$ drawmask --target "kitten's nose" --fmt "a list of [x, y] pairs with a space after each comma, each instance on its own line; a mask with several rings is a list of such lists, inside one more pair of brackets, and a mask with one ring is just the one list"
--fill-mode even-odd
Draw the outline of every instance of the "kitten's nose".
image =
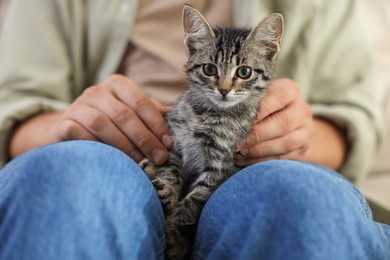
[[226, 98], [226, 95], [231, 91], [228, 89], [221, 89], [219, 88], [218, 90], [224, 98], [225, 96]]

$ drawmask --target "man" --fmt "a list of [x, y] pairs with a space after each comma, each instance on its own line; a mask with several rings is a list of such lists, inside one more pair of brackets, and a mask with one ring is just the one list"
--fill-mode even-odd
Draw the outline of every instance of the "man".
[[[29, 228], [37, 231], [27, 234], [23, 247], [33, 249], [34, 234], [39, 231], [50, 241], [52, 250], [67, 253], [67, 249], [59, 243], [61, 235], [76, 256], [81, 252], [94, 255], [89, 248], [96, 248], [96, 242], [106, 254], [135, 254], [147, 252], [122, 244], [128, 234], [136, 234], [134, 223], [135, 209], [145, 209], [139, 228], [146, 235], [129, 239], [131, 245], [149, 244], [155, 257], [161, 256], [163, 244], [156, 242], [161, 234], [162, 215], [155, 196], [134, 162], [147, 157], [160, 166], [166, 161], [172, 140], [163, 116], [185, 82], [181, 69], [185, 59], [185, 52], [181, 46], [180, 20], [182, 1], [139, 1], [108, 1], [92, 2], [68, 1], [57, 3], [42, 0], [40, 4], [19, 0], [13, 0], [3, 30], [0, 47], [0, 102], [1, 145], [3, 149], [3, 162], [24, 152], [46, 144], [54, 145], [36, 150], [14, 160], [4, 171], [3, 176], [14, 175], [26, 180], [24, 186], [17, 177], [6, 180], [8, 198], [18, 197], [10, 187], [22, 187], [23, 197], [32, 192], [30, 185], [38, 185], [39, 193], [33, 196], [44, 202], [47, 213], [33, 203], [25, 212], [11, 211], [2, 225], [9, 228], [18, 214], [22, 216], [29, 210], [35, 220], [27, 224], [22, 217], [17, 218], [22, 224], [17, 234]], [[371, 221], [367, 210], [351, 184], [326, 169], [304, 163], [271, 159], [285, 159], [312, 162], [340, 171], [355, 183], [363, 178], [379, 139], [379, 117], [377, 104], [370, 90], [370, 65], [359, 25], [359, 4], [353, 0], [333, 5], [330, 1], [287, 4], [281, 1], [254, 1], [248, 2], [215, 0], [190, 2], [213, 23], [229, 25], [253, 25], [270, 12], [279, 10], [285, 17], [286, 29], [277, 66], [276, 76], [248, 139], [237, 147], [236, 165], [249, 166], [223, 185], [209, 201], [200, 222], [193, 256], [220, 257], [224, 254], [233, 258], [266, 255], [278, 257], [293, 251], [296, 258], [334, 257], [384, 255], [386, 251], [385, 235], [366, 235], [380, 226]], [[50, 213], [59, 217], [56, 227], [67, 226], [69, 231], [59, 230], [58, 235], [48, 235], [54, 227], [42, 226], [41, 214], [47, 218]], [[72, 239], [75, 234], [86, 234], [87, 230], [92, 230], [98, 236], [92, 243], [81, 246]], [[345, 227], [354, 246], [363, 249], [351, 254], [350, 247], [335, 229]], [[252, 229], [241, 221], [259, 212], [263, 213], [250, 222], [259, 229]], [[241, 227], [240, 240], [231, 239], [225, 232], [232, 232]], [[58, 143], [65, 140], [89, 140], [102, 142], [111, 146], [85, 142]], [[10, 249], [19, 243], [8, 238], [3, 247]], [[74, 216], [83, 220], [84, 228], [74, 221], [63, 221]], [[31, 25], [40, 29], [39, 38], [31, 34]], [[101, 233], [118, 236], [119, 245]], [[326, 252], [328, 246], [338, 246], [337, 252]], [[78, 214], [83, 204], [90, 213]], [[236, 249], [237, 241], [247, 241], [240, 249]], [[239, 205], [246, 205], [239, 215], [235, 209]], [[115, 203], [108, 213], [100, 209]], [[228, 200], [226, 195], [237, 194], [236, 199]], [[108, 225], [113, 225], [115, 232], [107, 232]], [[55, 207], [49, 207], [52, 201], [59, 201]], [[272, 177], [267, 178], [265, 172], [273, 172]], [[20, 200], [14, 205], [24, 205], [25, 201]], [[277, 242], [275, 250], [268, 244]], [[250, 197], [242, 196], [253, 189]], [[362, 233], [357, 224], [366, 227]], [[314, 240], [316, 233], [324, 234]], [[218, 241], [227, 246], [219, 248]], [[70, 199], [68, 194], [79, 194]], [[102, 201], [95, 205], [98, 196]], [[332, 228], [325, 230], [322, 224]], [[0, 205], [9, 205], [3, 200]], [[5, 255], [14, 253], [5, 250]]]

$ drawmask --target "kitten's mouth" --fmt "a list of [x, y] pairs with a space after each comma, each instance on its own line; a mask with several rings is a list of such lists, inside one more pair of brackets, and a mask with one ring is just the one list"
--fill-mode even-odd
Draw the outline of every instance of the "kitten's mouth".
[[214, 98], [214, 101], [216, 104], [217, 105], [224, 108], [233, 106], [239, 102], [239, 100], [231, 97], [225, 96], [226, 97], [220, 96]]
[[223, 107], [229, 107], [236, 104], [238, 102], [241, 100], [234, 95], [226, 95], [229, 93], [221, 93], [220, 91], [216, 92], [215, 90], [214, 95], [211, 96], [211, 100], [217, 105]]
[[220, 102], [225, 104], [229, 104], [235, 101], [234, 100], [234, 99], [230, 97], [226, 96], [221, 96], [219, 99]]

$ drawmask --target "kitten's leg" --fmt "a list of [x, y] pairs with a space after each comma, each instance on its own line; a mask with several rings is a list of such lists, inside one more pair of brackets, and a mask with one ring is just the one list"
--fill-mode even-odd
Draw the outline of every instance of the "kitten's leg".
[[179, 204], [175, 210], [174, 214], [175, 222], [180, 226], [192, 225], [197, 223], [199, 217], [204, 205], [214, 191], [218, 187], [225, 181], [227, 177], [223, 169], [220, 170], [216, 168], [210, 167], [206, 167], [207, 170], [202, 174], [197, 179], [193, 186], [194, 187], [185, 197]]
[[157, 169], [157, 168], [154, 163], [151, 162], [148, 158], [144, 158], [141, 162], [138, 163], [138, 166], [141, 168], [151, 181], [156, 177]]
[[171, 152], [169, 156], [169, 161], [167, 165], [162, 167], [158, 168], [156, 176], [152, 181], [153, 184], [157, 192], [164, 210], [167, 215], [171, 214], [172, 210], [178, 203], [183, 183], [183, 177], [181, 171], [181, 161], [179, 155], [173, 152]]
[[172, 215], [172, 218], [176, 224], [176, 225], [181, 226], [187, 226], [196, 224], [204, 205], [213, 192], [215, 188], [208, 186], [197, 186], [179, 203]]
[[181, 259], [187, 259], [191, 251], [191, 247], [197, 224], [201, 211], [203, 208], [205, 203], [214, 191], [225, 179], [221, 173], [209, 171], [202, 174], [201, 179], [196, 185], [194, 189], [180, 202], [174, 210], [171, 215], [167, 216], [166, 224], [167, 244], [166, 254], [168, 258]]
[[165, 251], [166, 259], [191, 259], [191, 255], [193, 239], [193, 236], [188, 236], [182, 234], [188, 232], [183, 232], [183, 230], [179, 229], [172, 217], [168, 217], [166, 221], [166, 247]]
[[151, 181], [155, 188], [160, 199], [160, 201], [166, 214], [170, 214], [173, 208], [177, 205], [179, 198], [183, 181], [181, 172], [180, 167], [181, 163], [179, 155], [173, 152], [169, 153], [169, 159], [168, 163], [164, 166], [158, 167], [147, 158], [143, 159], [138, 165], [140, 166]]

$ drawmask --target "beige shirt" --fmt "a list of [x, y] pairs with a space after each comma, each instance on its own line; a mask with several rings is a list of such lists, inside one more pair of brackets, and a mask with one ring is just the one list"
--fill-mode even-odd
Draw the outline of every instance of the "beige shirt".
[[150, 96], [159, 100], [165, 104], [172, 104], [188, 85], [185, 77], [184, 66], [187, 59], [186, 54], [185, 47], [183, 43], [184, 33], [181, 22], [183, 5], [187, 3], [198, 9], [202, 13], [212, 26], [221, 25], [228, 26], [232, 24], [232, 0], [194, 0], [190, 1], [180, 0], [165, 1], [161, 0], [142, 0], [139, 4], [139, 10], [126, 53], [118, 72], [126, 75], [145, 91]]

